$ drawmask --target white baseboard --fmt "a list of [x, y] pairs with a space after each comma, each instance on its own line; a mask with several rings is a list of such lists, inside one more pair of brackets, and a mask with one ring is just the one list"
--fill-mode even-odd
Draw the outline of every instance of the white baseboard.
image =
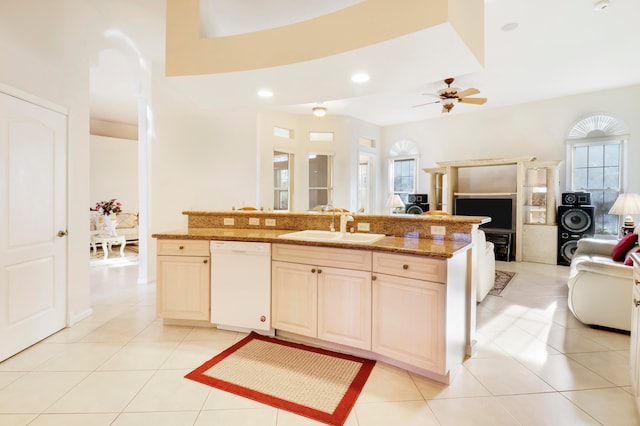
[[68, 313], [68, 317], [67, 326], [72, 326], [75, 324], [88, 317], [92, 314], [92, 310], [93, 309], [89, 308], [88, 309], [78, 314], [71, 312]]

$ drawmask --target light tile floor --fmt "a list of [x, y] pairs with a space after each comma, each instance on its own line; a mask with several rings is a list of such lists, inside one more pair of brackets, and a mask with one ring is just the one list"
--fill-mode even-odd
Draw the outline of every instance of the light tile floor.
[[[518, 272], [501, 297], [488, 296], [477, 308], [477, 354], [467, 361], [451, 385], [446, 386], [382, 363], [377, 364], [346, 424], [350, 426], [485, 425], [640, 425], [631, 391], [628, 363], [629, 336], [587, 328], [574, 319], [566, 306], [567, 267], [526, 263], [498, 262], [498, 269]], [[244, 336], [230, 332], [188, 327], [166, 326], [155, 318], [155, 286], [136, 284], [137, 265], [118, 267], [93, 267], [91, 279], [93, 316], [0, 363], [0, 425], [155, 425], [244, 425], [289, 426], [318, 424], [310, 420], [217, 390], [183, 378], [185, 374]]]

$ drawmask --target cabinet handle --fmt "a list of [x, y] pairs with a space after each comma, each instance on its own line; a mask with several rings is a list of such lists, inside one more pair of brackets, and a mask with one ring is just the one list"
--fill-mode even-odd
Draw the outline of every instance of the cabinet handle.
[[320, 269], [318, 269], [318, 274], [321, 274], [322, 272], [322, 270]]
[[262, 315], [261, 317], [260, 315], [260, 322], [264, 322], [262, 323], [266, 322], [266, 316]]
[[208, 259], [204, 259], [203, 262], [205, 264], [209, 263], [208, 262]]
[[373, 275], [371, 279], [373, 280], [371, 281], [373, 281], [377, 280], [377, 276]]
[[311, 270], [312, 273], [315, 273], [316, 271], [315, 267], [314, 269], [313, 267]]
[[185, 247], [181, 245], [180, 247], [179, 245], [179, 250], [183, 250], [184, 248]]
[[409, 265], [407, 264], [403, 264], [402, 268], [405, 270], [408, 270], [409, 269]]
[[640, 301], [634, 298], [633, 301], [633, 303], [635, 307], [639, 307], [640, 305]]

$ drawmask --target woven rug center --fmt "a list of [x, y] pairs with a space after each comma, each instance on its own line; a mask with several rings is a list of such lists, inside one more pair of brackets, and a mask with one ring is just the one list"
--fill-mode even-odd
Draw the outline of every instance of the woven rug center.
[[329, 413], [334, 411], [361, 367], [361, 363], [289, 347], [277, 345], [257, 340], [252, 340], [229, 357], [207, 370], [204, 374], [273, 396]]

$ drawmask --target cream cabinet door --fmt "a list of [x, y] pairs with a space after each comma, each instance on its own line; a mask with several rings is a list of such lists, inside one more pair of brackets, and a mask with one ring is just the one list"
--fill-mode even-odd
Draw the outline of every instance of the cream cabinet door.
[[312, 337], [317, 337], [317, 266], [277, 261], [272, 261], [272, 328]]
[[445, 303], [446, 285], [431, 282], [382, 274], [373, 274], [372, 315], [373, 320], [372, 339], [372, 348], [375, 352], [439, 374], [445, 374], [446, 360]]
[[557, 226], [553, 225], [524, 225], [523, 229], [522, 258], [523, 261], [534, 262], [548, 264], [557, 264]]
[[324, 340], [367, 350], [371, 350], [371, 273], [367, 271], [359, 271], [335, 268], [321, 267], [318, 274], [318, 338]]
[[157, 257], [157, 315], [162, 318], [188, 320], [209, 320], [210, 314], [210, 272], [209, 257], [199, 256], [168, 256], [162, 255]]
[[639, 336], [640, 328], [640, 264], [635, 262], [632, 296], [632, 313], [630, 347], [630, 364], [631, 380], [635, 397], [637, 410], [640, 412], [640, 340]]

